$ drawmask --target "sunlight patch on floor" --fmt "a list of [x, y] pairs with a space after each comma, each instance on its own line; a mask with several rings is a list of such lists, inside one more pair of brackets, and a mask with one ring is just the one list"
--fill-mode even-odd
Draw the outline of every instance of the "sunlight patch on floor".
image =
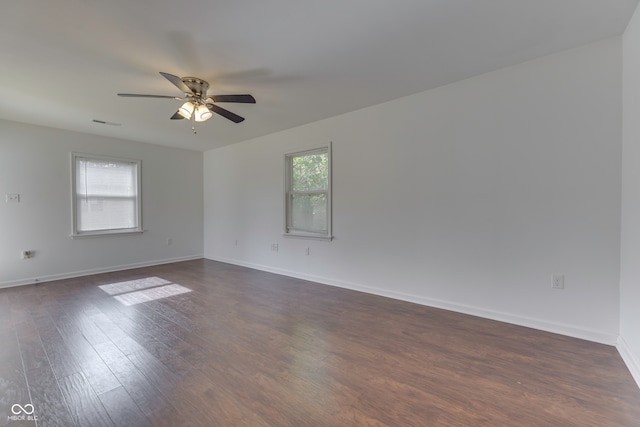
[[115, 296], [114, 298], [123, 304], [128, 306], [151, 301], [166, 298], [184, 293], [191, 292], [191, 290], [185, 287], [175, 284], [163, 286], [123, 294]]
[[98, 286], [101, 289], [111, 295], [113, 295], [130, 292], [153, 287], [169, 284], [172, 282], [158, 277], [149, 277], [146, 278], [110, 284]]
[[99, 288], [108, 294], [114, 296], [114, 298], [124, 305], [128, 306], [170, 297], [192, 291], [190, 289], [158, 277], [149, 277], [141, 279], [98, 286]]

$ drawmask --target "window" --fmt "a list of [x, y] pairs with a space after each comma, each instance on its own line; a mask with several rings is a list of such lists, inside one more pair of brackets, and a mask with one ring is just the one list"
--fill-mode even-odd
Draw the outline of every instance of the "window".
[[72, 165], [73, 237], [108, 234], [131, 233], [142, 232], [140, 193], [140, 161], [79, 154], [73, 153], [72, 158]]
[[328, 144], [302, 151], [290, 152], [285, 154], [285, 200], [285, 209], [286, 213], [285, 226], [285, 235], [294, 236], [316, 237], [330, 239], [331, 235], [331, 145]]

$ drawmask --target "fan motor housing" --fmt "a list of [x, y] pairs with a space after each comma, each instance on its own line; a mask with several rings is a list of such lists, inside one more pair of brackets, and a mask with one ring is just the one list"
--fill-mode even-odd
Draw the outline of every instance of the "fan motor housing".
[[185, 84], [188, 87], [192, 90], [195, 95], [201, 97], [205, 95], [209, 87], [209, 83], [201, 79], [194, 77], [185, 77], [181, 79]]

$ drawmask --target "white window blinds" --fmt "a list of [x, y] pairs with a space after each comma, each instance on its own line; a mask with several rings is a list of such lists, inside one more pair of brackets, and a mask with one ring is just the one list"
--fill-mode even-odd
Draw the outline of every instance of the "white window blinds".
[[74, 234], [99, 234], [103, 232], [132, 232], [141, 231], [140, 210], [140, 190], [139, 174], [140, 162], [105, 158], [73, 155], [74, 167]]

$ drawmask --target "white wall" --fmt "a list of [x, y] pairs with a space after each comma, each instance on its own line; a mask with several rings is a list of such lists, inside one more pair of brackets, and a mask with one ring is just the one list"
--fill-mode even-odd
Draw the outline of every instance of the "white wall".
[[[78, 275], [185, 259], [202, 257], [203, 245], [202, 152], [175, 149], [4, 121], [0, 121], [0, 287], [15, 285]], [[73, 240], [69, 237], [71, 230], [70, 151], [138, 159], [142, 160], [142, 190], [143, 226], [146, 231], [143, 235], [101, 237]], [[20, 193], [20, 203], [5, 203], [5, 194]], [[35, 250], [35, 258], [21, 260], [21, 250]], [[166, 245], [168, 237], [173, 239], [173, 245]]]
[[623, 101], [623, 149], [622, 194], [621, 290], [621, 312], [619, 350], [634, 376], [636, 381], [640, 386], [640, 9], [637, 9], [625, 33], [623, 40], [623, 86], [624, 90]]
[[[268, 136], [206, 152], [204, 166], [205, 211], [205, 257], [525, 325], [611, 344], [616, 343], [619, 327], [619, 271], [620, 249], [622, 77], [621, 38], [614, 38], [542, 58], [426, 92]], [[333, 141], [334, 241], [322, 242], [282, 237], [283, 207], [283, 152], [287, 149], [329, 141]], [[564, 273], [566, 290], [551, 290], [551, 275]], [[271, 242], [279, 242], [279, 252], [270, 251]]]

